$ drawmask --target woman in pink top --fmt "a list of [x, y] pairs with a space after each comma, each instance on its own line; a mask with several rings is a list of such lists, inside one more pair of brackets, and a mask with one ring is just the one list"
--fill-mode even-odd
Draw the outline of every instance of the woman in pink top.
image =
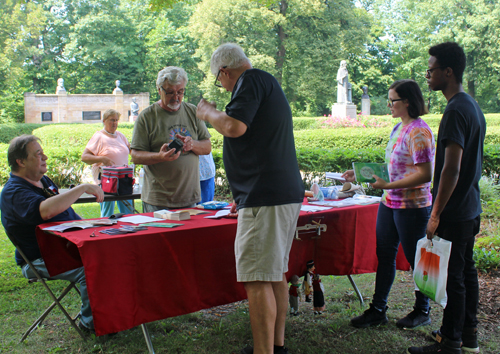
[[[351, 325], [360, 328], [383, 324], [388, 322], [386, 314], [388, 296], [395, 277], [396, 267], [396, 257], [399, 245], [401, 242], [406, 258], [413, 269], [417, 241], [424, 237], [432, 202], [430, 190], [434, 161], [435, 141], [431, 129], [419, 116], [426, 113], [424, 100], [418, 84], [412, 80], [398, 80], [391, 85], [388, 95], [388, 105], [393, 117], [402, 119], [393, 129], [386, 149], [385, 160], [389, 168], [390, 184], [375, 176], [376, 180], [372, 187], [385, 190], [378, 210], [376, 229], [378, 263], [374, 296], [369, 308], [360, 316], [351, 319]], [[431, 323], [429, 312], [429, 299], [419, 291], [415, 291], [414, 310], [395, 324], [401, 328], [413, 328]], [[347, 181], [355, 180], [353, 170], [343, 173]]]
[[[130, 145], [126, 137], [121, 133], [117, 131], [120, 113], [113, 109], [107, 109], [103, 115], [103, 122], [104, 128], [96, 132], [89, 141], [82, 155], [82, 161], [88, 164], [92, 164], [92, 173], [95, 184], [100, 184], [100, 170], [101, 166], [120, 166], [128, 164], [128, 158], [130, 151]], [[111, 201], [101, 203], [101, 217], [111, 216], [114, 212], [115, 201]], [[120, 201], [117, 202], [120, 213], [130, 214], [134, 212], [126, 205], [132, 205], [132, 202], [129, 200], [124, 202]]]

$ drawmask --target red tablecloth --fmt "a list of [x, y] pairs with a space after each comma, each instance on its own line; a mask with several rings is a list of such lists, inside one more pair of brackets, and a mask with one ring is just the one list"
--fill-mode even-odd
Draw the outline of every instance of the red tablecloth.
[[[233, 247], [237, 223], [235, 219], [205, 219], [203, 214], [181, 223], [185, 225], [175, 228], [152, 228], [132, 234], [110, 236], [97, 232], [107, 227], [62, 233], [48, 233], [37, 227], [37, 239], [48, 270], [53, 275], [84, 265], [90, 302], [97, 335], [121, 331], [149, 322], [193, 312], [203, 309], [245, 299], [246, 294], [242, 285], [236, 282], [234, 251]], [[327, 231], [318, 236], [314, 233], [299, 233], [300, 240], [294, 240], [290, 256], [288, 277], [294, 274], [303, 275], [306, 261], [314, 258], [318, 274], [341, 275], [376, 272], [377, 261], [375, 251], [375, 227], [378, 205], [342, 208], [313, 213], [300, 212], [298, 227], [315, 221], [327, 225]], [[398, 254], [398, 269], [408, 270], [409, 266], [402, 252]], [[89, 237], [94, 230], [97, 237]], [[45, 228], [56, 223], [41, 225]]]

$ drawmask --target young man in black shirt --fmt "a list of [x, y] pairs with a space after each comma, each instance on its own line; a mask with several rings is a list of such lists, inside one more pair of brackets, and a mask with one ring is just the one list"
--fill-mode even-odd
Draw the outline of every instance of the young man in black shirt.
[[486, 127], [485, 118], [476, 101], [463, 90], [462, 78], [466, 62], [464, 51], [457, 43], [447, 42], [429, 48], [430, 55], [426, 77], [430, 90], [441, 91], [448, 102], [439, 129], [436, 153], [433, 192], [433, 207], [426, 231], [429, 240], [435, 235], [452, 242], [448, 271], [447, 290], [448, 299], [444, 312], [441, 329], [431, 332], [437, 343], [426, 347], [412, 347], [407, 350], [409, 354], [426, 353], [479, 353], [477, 338], [478, 277], [473, 258], [473, 249], [475, 237], [479, 231], [481, 210], [479, 186], [482, 171], [483, 149]]

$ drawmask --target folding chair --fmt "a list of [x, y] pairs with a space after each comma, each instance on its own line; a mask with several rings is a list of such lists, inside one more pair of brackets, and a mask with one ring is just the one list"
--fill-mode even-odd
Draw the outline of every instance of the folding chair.
[[44, 278], [39, 273], [12, 237], [7, 234], [8, 237], [22, 257], [37, 277], [28, 279], [28, 283], [32, 284], [33, 283], [40, 282], [48, 292], [53, 301], [53, 302], [42, 314], [29, 328], [23, 335], [19, 343], [23, 342], [44, 320], [51, 311], [57, 306], [60, 308], [72, 326], [84, 340], [86, 340], [85, 336], [76, 324], [76, 320], [81, 316], [79, 312], [73, 319], [60, 302], [73, 288], [80, 296], [80, 292], [75, 282], [68, 281], [68, 284], [57, 298], [47, 284], [47, 281], [61, 280], [60, 279]]

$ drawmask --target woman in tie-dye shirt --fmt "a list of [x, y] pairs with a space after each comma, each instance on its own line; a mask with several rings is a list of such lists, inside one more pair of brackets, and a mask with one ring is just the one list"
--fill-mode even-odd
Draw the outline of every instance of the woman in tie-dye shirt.
[[[419, 85], [414, 80], [399, 80], [392, 84], [389, 90], [388, 105], [394, 118], [401, 118], [400, 122], [393, 128], [386, 151], [385, 157], [390, 177], [390, 184], [375, 175], [376, 181], [371, 187], [385, 190], [378, 211], [376, 230], [378, 265], [376, 279], [375, 292], [370, 308], [361, 315], [352, 319], [351, 324], [356, 327], [367, 327], [389, 322], [386, 315], [388, 296], [394, 280], [396, 268], [396, 256], [400, 241], [407, 259], [413, 269], [417, 241], [424, 236], [432, 203], [430, 187], [434, 162], [435, 142], [431, 129], [419, 116], [425, 114], [425, 104]], [[429, 314], [429, 299], [419, 291], [415, 291], [416, 298], [413, 311], [396, 323], [399, 328], [413, 328], [432, 323]], [[350, 170], [343, 175], [349, 180], [354, 177]]]

